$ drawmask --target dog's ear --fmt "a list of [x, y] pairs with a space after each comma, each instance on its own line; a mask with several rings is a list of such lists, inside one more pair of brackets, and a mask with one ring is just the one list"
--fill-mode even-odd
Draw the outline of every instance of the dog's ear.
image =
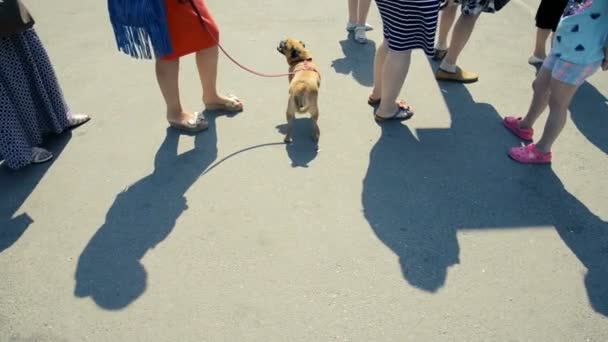
[[299, 49], [295, 48], [293, 50], [292, 48], [291, 54], [291, 58], [294, 59], [299, 58], [300, 56], [301, 51]]
[[303, 48], [307, 47], [306, 46], [304, 42], [303, 41], [299, 41]]

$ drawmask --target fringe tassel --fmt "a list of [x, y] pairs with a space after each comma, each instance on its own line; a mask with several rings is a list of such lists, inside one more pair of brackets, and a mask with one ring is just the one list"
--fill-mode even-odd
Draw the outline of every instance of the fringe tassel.
[[160, 57], [166, 56], [172, 52], [172, 48], [166, 16], [166, 10], [163, 0], [108, 0], [108, 6], [110, 17], [116, 40], [118, 49], [123, 52], [135, 58], [142, 59], [151, 59], [155, 56]]

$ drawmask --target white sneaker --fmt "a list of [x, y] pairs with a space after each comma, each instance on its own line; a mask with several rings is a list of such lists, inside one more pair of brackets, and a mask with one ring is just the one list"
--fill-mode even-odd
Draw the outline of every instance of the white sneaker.
[[[357, 26], [357, 24], [352, 22], [348, 22], [346, 26], [346, 30], [350, 32], [354, 31]], [[374, 29], [373, 28], [370, 24], [366, 23], [365, 25], [365, 29], [366, 31], [370, 31]]]
[[528, 59], [528, 63], [531, 65], [539, 65], [544, 63], [544, 59], [538, 57], [534, 55], [533, 55]]
[[355, 41], [361, 44], [363, 44], [367, 43], [368, 40], [366, 34], [366, 28], [363, 26], [359, 26], [357, 27], [356, 27], [354, 31], [355, 31], [354, 37]]

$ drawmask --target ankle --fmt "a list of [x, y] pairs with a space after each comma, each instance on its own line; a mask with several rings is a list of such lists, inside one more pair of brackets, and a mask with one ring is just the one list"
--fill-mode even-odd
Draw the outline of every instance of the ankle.
[[532, 127], [533, 125], [524, 119], [519, 121], [518, 120], [518, 125], [520, 129], [532, 129]]
[[375, 114], [378, 116], [383, 117], [388, 117], [390, 116], [398, 110], [398, 106], [396, 102], [392, 101], [388, 106], [383, 102], [381, 102], [381, 104], [378, 108]]
[[532, 56], [533, 57], [535, 57], [539, 59], [546, 59], [546, 53], [543, 52], [543, 53], [534, 52]]
[[371, 98], [376, 99], [380, 99], [381, 95], [381, 92], [379, 90], [373, 89], [370, 95]]
[[439, 68], [445, 71], [453, 73], [456, 72], [457, 68], [457, 66], [448, 62], [444, 59], [441, 63]]
[[181, 109], [167, 109], [167, 111], [166, 116], [168, 120], [179, 120], [186, 116], [187, 114], [183, 109], [179, 108]]
[[438, 50], [448, 50], [448, 46], [447, 42], [437, 42], [436, 46], [434, 47]]
[[541, 141], [536, 144], [535, 145], [536, 149], [542, 153], [544, 154], [548, 154], [551, 153], [551, 146], [550, 146], [546, 144]]
[[206, 104], [221, 102], [223, 98], [222, 97], [219, 93], [215, 92], [216, 93], [210, 94], [205, 93], [202, 97], [203, 103], [208, 103]]

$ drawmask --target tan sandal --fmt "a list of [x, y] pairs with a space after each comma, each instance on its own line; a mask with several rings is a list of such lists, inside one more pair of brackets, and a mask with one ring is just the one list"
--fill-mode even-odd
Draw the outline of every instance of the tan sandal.
[[473, 83], [479, 81], [479, 75], [475, 73], [462, 70], [460, 67], [457, 67], [455, 72], [449, 72], [444, 70], [440, 68], [439, 69], [436, 74], [436, 79], [439, 81], [448, 81], [462, 83]]
[[193, 117], [185, 122], [173, 122], [169, 121], [169, 125], [174, 128], [180, 130], [192, 133], [197, 133], [208, 129], [209, 125], [208, 121], [205, 118], [202, 112], [196, 112]]
[[208, 110], [230, 112], [234, 113], [243, 111], [243, 103], [234, 95], [228, 95], [226, 101], [222, 103], [209, 104], [205, 104], [205, 108]]

